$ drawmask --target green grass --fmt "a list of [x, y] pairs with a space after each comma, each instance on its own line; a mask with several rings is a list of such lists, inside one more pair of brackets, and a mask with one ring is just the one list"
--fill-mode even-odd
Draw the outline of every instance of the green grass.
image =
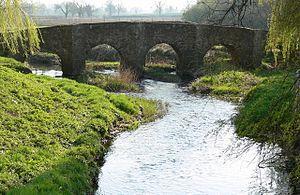
[[171, 72], [175, 72], [176, 70], [176, 65], [165, 63], [148, 63], [150, 64], [146, 64], [146, 68], [153, 69], [159, 69], [169, 73]]
[[87, 60], [86, 65], [87, 70], [97, 71], [108, 70], [117, 70], [120, 66], [120, 62], [102, 62], [92, 61], [88, 61]]
[[26, 62], [31, 68], [37, 68], [43, 70], [51, 69], [60, 70], [61, 68], [61, 62], [59, 56], [55, 54], [43, 52], [38, 52], [31, 55], [27, 57]]
[[[145, 78], [167, 82], [180, 82], [180, 78], [175, 74], [171, 74], [171, 72], [177, 71], [175, 65], [163, 63], [152, 63], [150, 64], [146, 64], [145, 68], [144, 69], [144, 74]], [[124, 86], [124, 82], [120, 81], [111, 76], [97, 76], [97, 78], [92, 77], [90, 84], [96, 84], [96, 85], [109, 91], [120, 91], [118, 90], [125, 91], [137, 91], [138, 88], [132, 84], [129, 86]], [[87, 61], [86, 66], [89, 71], [115, 70], [119, 69], [120, 63], [121, 62], [103, 62]]]
[[221, 46], [214, 46], [207, 54], [204, 58], [204, 62], [201, 67], [201, 73], [204, 75], [212, 75], [220, 73], [226, 71], [236, 71], [240, 69], [240, 67], [238, 65], [234, 64], [232, 57], [229, 52], [225, 47]]
[[260, 143], [275, 144], [279, 145], [284, 149], [284, 153], [294, 162], [293, 169], [291, 172], [291, 177], [293, 184], [300, 185], [300, 155], [299, 151], [300, 147], [300, 99], [296, 97], [296, 91], [293, 87], [295, 80], [295, 71], [269, 71], [258, 74], [263, 77], [263, 81], [254, 88], [246, 97], [243, 103], [243, 106], [239, 108], [239, 113], [235, 120], [237, 134], [242, 137], [247, 137]]
[[241, 100], [251, 89], [261, 81], [262, 79], [249, 72], [231, 71], [226, 71], [215, 75], [210, 75], [199, 78], [190, 85], [189, 89], [194, 93], [210, 94], [211, 95], [218, 98], [237, 102]]
[[176, 71], [175, 65], [169, 64], [160, 63], [158, 64], [147, 64], [145, 68], [144, 69], [144, 77], [147, 78], [160, 81], [167, 82], [175, 83], [180, 82], [180, 78], [175, 74], [172, 74], [172, 72]]
[[102, 141], [110, 139], [112, 131], [130, 130], [136, 128], [140, 123], [153, 120], [157, 114], [157, 102], [120, 95], [111, 94], [97, 87], [79, 83], [66, 79], [56, 79], [29, 74], [25, 75], [15, 71], [15, 67], [19, 67], [23, 65], [7, 58], [0, 58], [0, 167], [0, 193], [15, 194], [84, 194], [93, 192], [93, 181], [97, 176], [100, 160], [103, 156], [105, 151]]
[[26, 65], [11, 58], [7, 58], [3, 57], [0, 56], [0, 60], [1, 66], [3, 66], [14, 70], [18, 72], [25, 73], [30, 73], [32, 72], [27, 65]]

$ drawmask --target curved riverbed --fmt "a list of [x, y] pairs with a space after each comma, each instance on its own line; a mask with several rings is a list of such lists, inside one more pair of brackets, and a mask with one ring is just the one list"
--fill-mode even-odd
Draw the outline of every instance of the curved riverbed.
[[[234, 126], [229, 121], [236, 112], [236, 106], [230, 103], [213, 99], [190, 95], [184, 92], [177, 85], [146, 80], [144, 84], [146, 89], [142, 97], [161, 100], [169, 104], [169, 111], [166, 116], [152, 123], [144, 125], [135, 131], [124, 133], [117, 137], [106, 156], [104, 165], [99, 176], [99, 188], [95, 194], [193, 194], [268, 194], [287, 193], [285, 188], [279, 185], [278, 190], [268, 174], [273, 173], [271, 169], [258, 169], [259, 160], [261, 156], [258, 152], [257, 147], [253, 146], [241, 156], [231, 155], [239, 149], [232, 149], [238, 141], [241, 148], [248, 146], [248, 141], [239, 141], [234, 134]], [[288, 186], [284, 182], [283, 186]]]
[[[258, 165], [262, 158], [259, 148], [245, 140], [237, 139], [234, 133], [234, 127], [230, 122], [232, 117], [236, 112], [236, 106], [230, 103], [213, 99], [190, 95], [174, 84], [144, 80], [145, 94], [134, 94], [147, 98], [161, 100], [169, 104], [169, 111], [167, 115], [155, 122], [144, 125], [135, 131], [123, 133], [115, 140], [106, 156], [104, 165], [101, 169], [99, 177], [99, 187], [95, 195], [138, 194], [222, 194], [238, 194], [289, 194], [288, 184], [284, 175], [278, 173], [271, 168], [259, 169]], [[55, 77], [61, 76], [62, 71], [35, 71], [34, 73]], [[247, 147], [247, 151], [241, 153]]]

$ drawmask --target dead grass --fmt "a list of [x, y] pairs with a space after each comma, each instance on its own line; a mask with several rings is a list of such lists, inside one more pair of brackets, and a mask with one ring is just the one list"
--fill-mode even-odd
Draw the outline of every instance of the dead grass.
[[133, 83], [139, 80], [139, 78], [137, 74], [134, 70], [130, 69], [123, 69], [125, 68], [119, 70], [119, 74], [116, 79], [117, 79], [124, 82], [125, 83]]

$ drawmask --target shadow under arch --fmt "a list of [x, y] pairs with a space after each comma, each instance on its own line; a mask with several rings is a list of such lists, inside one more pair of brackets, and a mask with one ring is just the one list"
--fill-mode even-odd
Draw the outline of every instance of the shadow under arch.
[[209, 47], [206, 50], [203, 56], [202, 61], [202, 65], [201, 70], [202, 74], [206, 75], [207, 74], [212, 74], [228, 70], [236, 70], [241, 69], [241, 64], [240, 66], [241, 60], [238, 51], [233, 45], [227, 44], [214, 44]]
[[106, 69], [115, 70], [119, 70], [121, 67], [123, 57], [119, 49], [110, 44], [102, 43], [104, 44], [99, 43], [101, 44], [95, 44], [89, 47], [89, 48], [86, 52], [86, 69], [88, 70], [92, 70], [101, 71]]
[[[161, 60], [164, 61], [166, 60], [174, 64], [176, 67], [180, 65], [180, 51], [174, 44], [166, 42], [160, 41], [162, 42], [158, 42], [151, 45], [146, 48], [144, 56], [146, 66], [147, 62], [148, 64], [151, 57], [158, 58], [153, 60], [156, 61], [159, 57], [158, 55], [160, 55]], [[154, 56], [149, 56], [152, 54]], [[162, 53], [159, 53], [160, 52]]]
[[177, 71], [178, 66], [180, 66], [180, 58], [178, 54], [178, 50], [172, 45], [164, 42], [160, 42], [158, 43], [148, 47], [144, 56], [144, 68], [143, 66], [144, 73], [144, 77], [162, 81], [171, 82], [179, 82], [180, 80], [176, 73]]

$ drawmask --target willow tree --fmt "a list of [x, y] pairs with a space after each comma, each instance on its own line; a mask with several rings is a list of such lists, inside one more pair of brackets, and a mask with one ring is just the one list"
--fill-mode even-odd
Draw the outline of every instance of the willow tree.
[[267, 49], [273, 51], [276, 58], [280, 52], [282, 54], [284, 62], [288, 63], [295, 60], [299, 63], [300, 59], [300, 16], [300, 0], [270, 0], [272, 8], [272, 12], [269, 32]]
[[34, 23], [29, 17], [21, 8], [21, 0], [0, 0], [0, 46], [4, 47], [14, 54], [19, 53], [23, 53], [27, 54], [35, 51], [39, 49], [39, 45], [40, 41], [38, 31]]

